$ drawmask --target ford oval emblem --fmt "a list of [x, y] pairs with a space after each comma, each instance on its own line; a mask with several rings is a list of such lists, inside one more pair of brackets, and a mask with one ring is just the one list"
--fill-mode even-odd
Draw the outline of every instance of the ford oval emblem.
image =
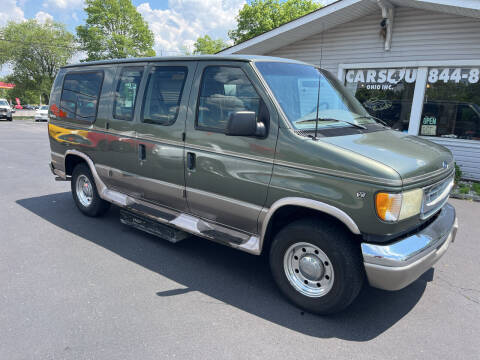
[[447, 169], [448, 167], [448, 163], [445, 161], [443, 161], [442, 164], [443, 169]]

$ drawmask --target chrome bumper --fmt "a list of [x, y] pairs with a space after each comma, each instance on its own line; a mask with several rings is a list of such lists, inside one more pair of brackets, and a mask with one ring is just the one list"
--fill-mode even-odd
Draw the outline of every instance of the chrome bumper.
[[441, 258], [446, 251], [450, 243], [454, 241], [458, 227], [458, 223], [454, 207], [446, 203], [442, 208], [437, 218], [424, 229], [415, 234], [387, 245], [364, 243], [361, 246], [366, 274], [370, 285], [374, 287], [386, 290], [398, 290], [405, 287], [414, 281], [432, 266], [437, 261]]

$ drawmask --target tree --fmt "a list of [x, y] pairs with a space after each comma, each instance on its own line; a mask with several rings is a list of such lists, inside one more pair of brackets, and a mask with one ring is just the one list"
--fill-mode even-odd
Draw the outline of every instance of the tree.
[[269, 31], [297, 18], [320, 8], [323, 6], [312, 0], [286, 0], [284, 3], [279, 0], [254, 0], [249, 4], [245, 4], [236, 17], [237, 23], [237, 29], [229, 31], [228, 35], [233, 40], [235, 44], [245, 41]]
[[203, 37], [199, 37], [194, 44], [194, 49], [193, 54], [214, 54], [222, 50], [228, 46], [228, 45], [224, 40], [220, 39], [212, 39], [208, 34]]
[[40, 95], [47, 103], [53, 81], [60, 67], [65, 65], [76, 51], [73, 34], [67, 31], [63, 24], [50, 21], [41, 24], [35, 20], [30, 20], [20, 23], [10, 22], [0, 30], [0, 42], [1, 46], [0, 57], [0, 65], [9, 64], [13, 71], [8, 77], [8, 81], [16, 83], [16, 88], [8, 91], [10, 96], [20, 97], [24, 101], [26, 96], [36, 104], [40, 99]]
[[155, 56], [155, 52], [153, 49], [154, 37], [152, 32], [140, 14], [130, 0], [85, 0], [86, 7], [85, 10], [87, 14], [86, 24], [76, 28], [78, 38], [83, 50], [87, 53], [86, 61], [118, 58]]

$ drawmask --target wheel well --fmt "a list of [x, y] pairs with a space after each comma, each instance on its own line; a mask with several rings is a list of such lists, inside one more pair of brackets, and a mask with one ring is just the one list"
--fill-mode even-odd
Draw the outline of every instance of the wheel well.
[[337, 224], [337, 226], [344, 229], [353, 236], [351, 238], [359, 238], [359, 235], [352, 233], [344, 223], [332, 215], [317, 210], [295, 205], [286, 205], [276, 210], [270, 219], [265, 234], [262, 249], [262, 253], [268, 254], [272, 242], [278, 232], [284, 227], [293, 222], [302, 218], [315, 217], [331, 223]]
[[85, 159], [77, 155], [70, 154], [66, 156], [65, 161], [65, 173], [67, 176], [71, 176], [73, 174], [73, 170], [78, 164], [82, 163], [86, 163]]

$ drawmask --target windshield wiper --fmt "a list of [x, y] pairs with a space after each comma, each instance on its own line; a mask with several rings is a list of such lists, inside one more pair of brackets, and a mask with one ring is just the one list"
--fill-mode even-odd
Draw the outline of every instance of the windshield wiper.
[[384, 121], [379, 118], [369, 115], [371, 116], [360, 116], [355, 119], [373, 119], [377, 122], [385, 126], [385, 127], [391, 127]]
[[[318, 118], [318, 121], [328, 121], [341, 122], [346, 123], [354, 127], [355, 127], [366, 130], [367, 129], [365, 126], [351, 122], [346, 120], [342, 120], [333, 118]], [[317, 121], [317, 119], [309, 119], [307, 120], [302, 120], [295, 122], [297, 124], [298, 122], [298, 124], [310, 122]]]

